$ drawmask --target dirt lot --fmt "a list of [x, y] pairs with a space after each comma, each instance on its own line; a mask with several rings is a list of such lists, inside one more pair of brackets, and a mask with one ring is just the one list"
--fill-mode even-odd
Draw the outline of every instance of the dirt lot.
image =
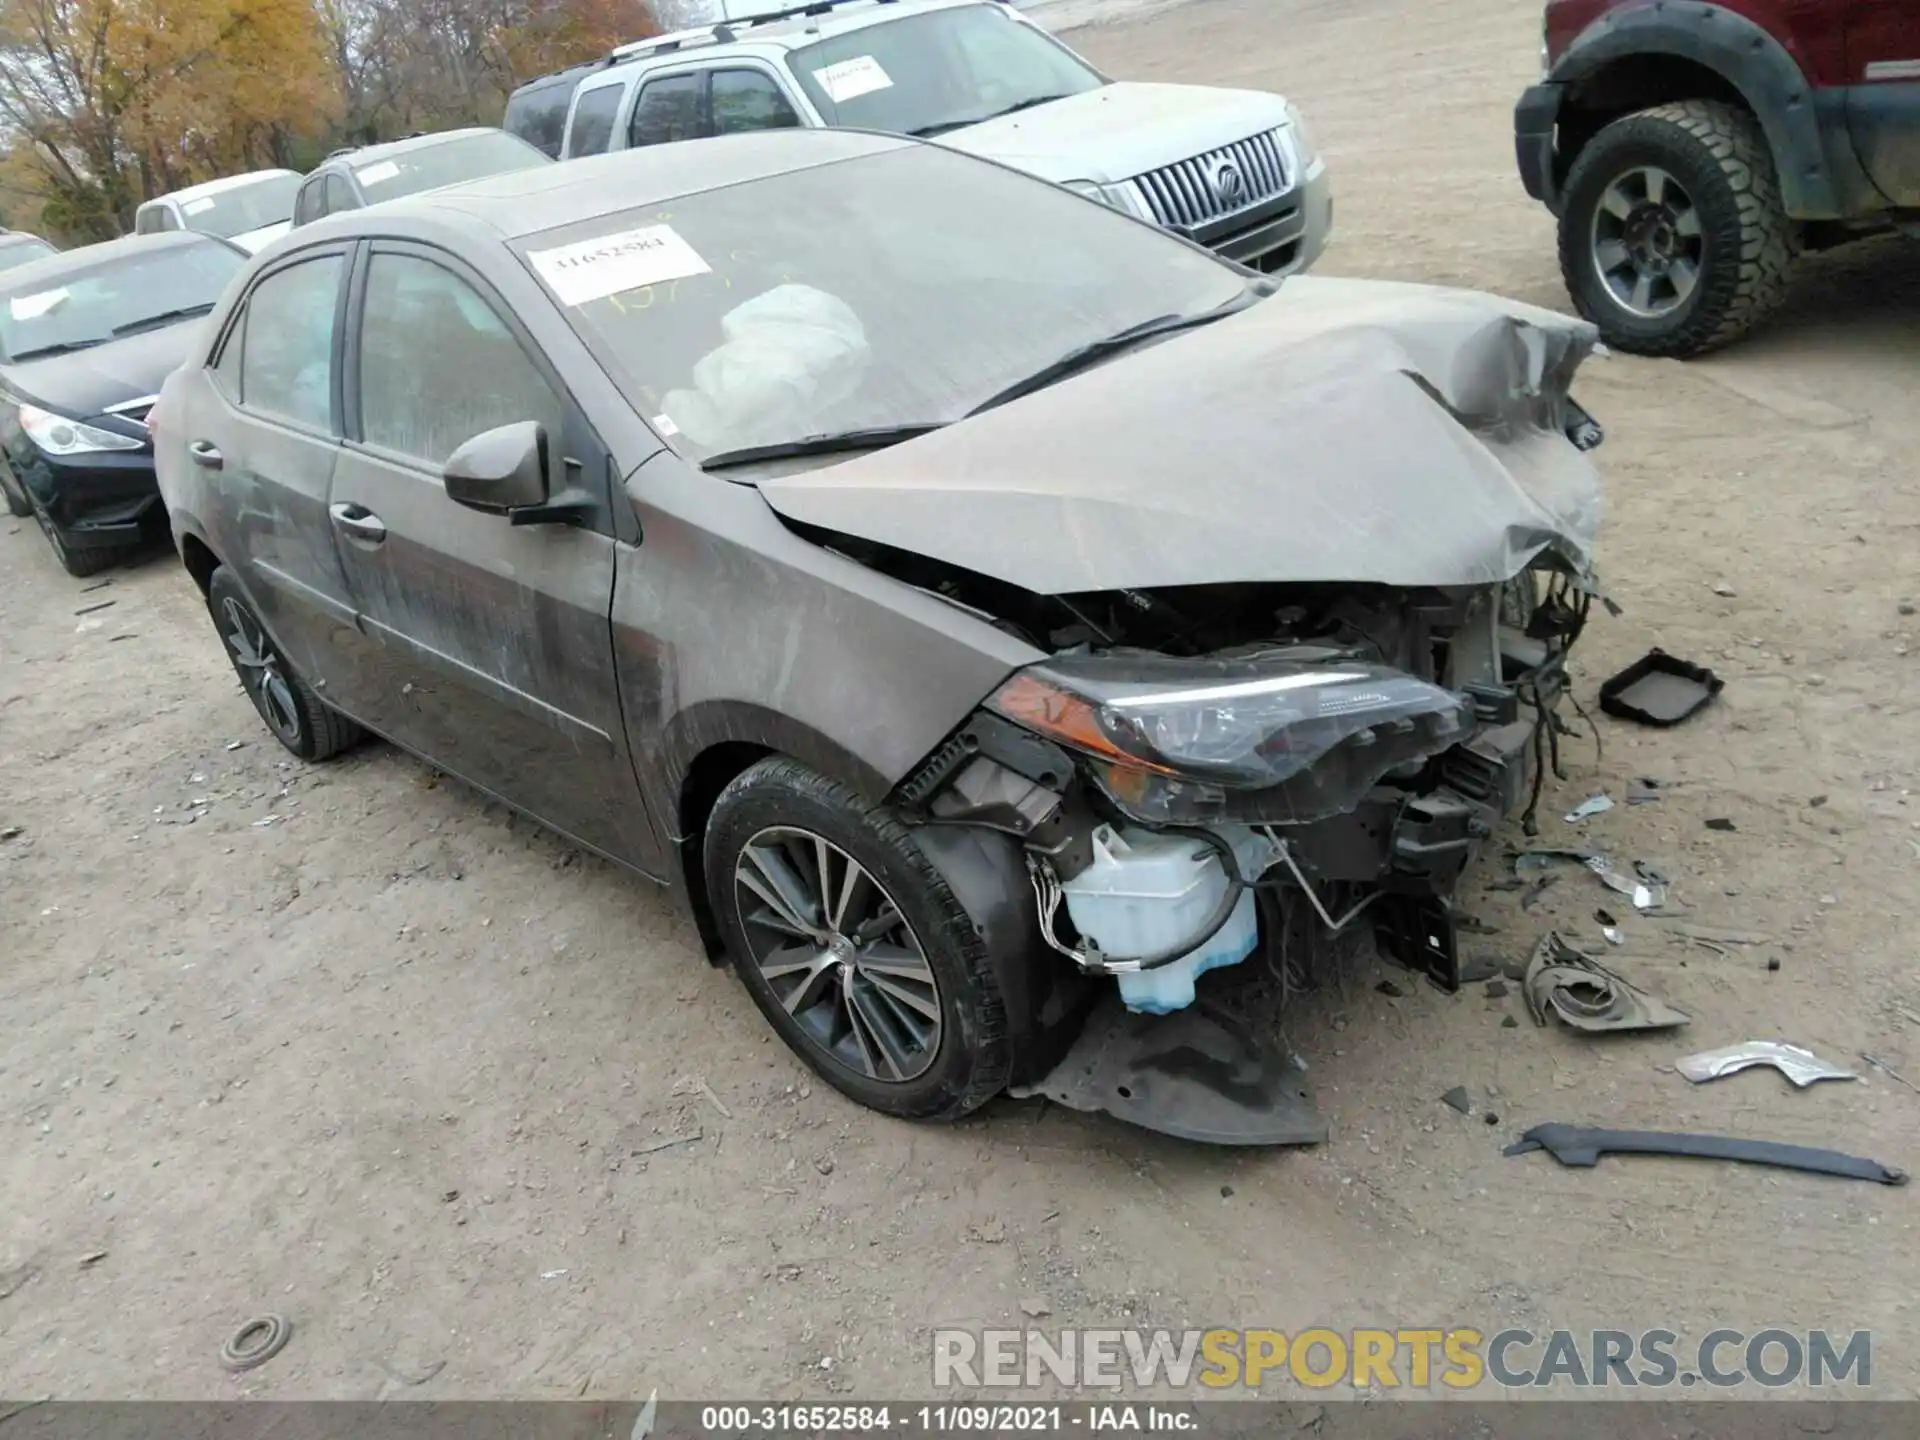
[[[1623, 616], [1597, 622], [1585, 643], [1580, 695], [1652, 643], [1714, 665], [1730, 681], [1722, 704], [1676, 733], [1604, 725], [1605, 759], [1574, 743], [1542, 828], [1586, 795], [1647, 775], [1679, 785], [1662, 803], [1619, 808], [1584, 827], [1617, 853], [1662, 863], [1696, 922], [1769, 936], [1718, 955], [1633, 918], [1620, 964], [1696, 1017], [1683, 1037], [1596, 1044], [1532, 1028], [1516, 998], [1377, 993], [1372, 970], [1292, 1018], [1335, 1138], [1312, 1152], [1240, 1154], [1198, 1150], [1055, 1109], [1003, 1102], [952, 1130], [886, 1123], [809, 1081], [660, 895], [380, 745], [311, 770], [283, 759], [236, 688], [187, 577], [162, 559], [89, 591], [60, 573], [32, 526], [0, 526], [0, 826], [23, 827], [0, 853], [0, 1393], [97, 1397], [925, 1394], [931, 1325], [1020, 1324], [1022, 1299], [1044, 1299], [1051, 1324], [1664, 1326], [1696, 1337], [1718, 1324], [1876, 1329], [1875, 1392], [1913, 1397], [1920, 1364], [1909, 1323], [1920, 1274], [1913, 1192], [1723, 1166], [1616, 1160], [1588, 1173], [1498, 1154], [1502, 1139], [1547, 1119], [1723, 1131], [1833, 1145], [1907, 1167], [1920, 1160], [1920, 1096], [1880, 1075], [1798, 1094], [1769, 1072], [1695, 1089], [1660, 1068], [1686, 1049], [1781, 1035], [1843, 1062], [1872, 1051], [1920, 1081], [1920, 641], [1916, 448], [1920, 446], [1920, 271], [1911, 248], [1888, 243], [1817, 264], [1785, 323], [1726, 357], [1690, 365], [1597, 361], [1581, 395], [1610, 428], [1605, 566]], [[1536, 63], [1538, 0], [1200, 0], [1075, 35], [1114, 75], [1282, 88], [1306, 107], [1338, 176], [1338, 234], [1325, 271], [1462, 283], [1562, 307], [1547, 220], [1512, 175], [1508, 110]], [[1599, 886], [1571, 873], [1524, 914], [1510, 892], [1486, 895], [1468, 953], [1517, 960], [1553, 924], [1592, 940]], [[215, 1359], [234, 1324], [263, 1309], [287, 1312], [298, 1330], [278, 1360], [237, 1381]], [[1438, 1103], [1454, 1084], [1474, 1092], [1471, 1117]]]

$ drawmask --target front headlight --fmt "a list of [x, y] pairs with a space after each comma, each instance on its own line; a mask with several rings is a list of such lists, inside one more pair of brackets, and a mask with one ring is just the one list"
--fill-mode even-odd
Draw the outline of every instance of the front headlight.
[[1073, 180], [1062, 182], [1064, 188], [1141, 219], [1151, 221], [1152, 217], [1138, 193], [1138, 187], [1130, 181], [1114, 185], [1105, 185], [1089, 180]]
[[1311, 167], [1319, 155], [1315, 139], [1302, 111], [1290, 101], [1286, 103], [1286, 112], [1299, 165], [1303, 171]]
[[1145, 820], [1231, 809], [1228, 792], [1285, 791], [1278, 804], [1291, 818], [1347, 807], [1391, 771], [1456, 744], [1473, 720], [1470, 700], [1388, 666], [1332, 660], [1306, 661], [1270, 652], [1226, 659], [1179, 659], [1150, 654], [1063, 657], [1012, 676], [988, 704], [1006, 718], [1093, 758], [1093, 772], [1118, 805]]
[[34, 444], [43, 452], [58, 457], [97, 452], [139, 450], [143, 444], [141, 440], [93, 426], [23, 403], [19, 408], [19, 423]]

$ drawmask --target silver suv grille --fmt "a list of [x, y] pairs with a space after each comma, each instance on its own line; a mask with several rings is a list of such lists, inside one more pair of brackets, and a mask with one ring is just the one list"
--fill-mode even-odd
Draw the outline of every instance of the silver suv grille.
[[1275, 129], [1137, 177], [1136, 182], [1160, 224], [1171, 227], [1192, 228], [1229, 215], [1282, 193], [1288, 186], [1286, 159]]

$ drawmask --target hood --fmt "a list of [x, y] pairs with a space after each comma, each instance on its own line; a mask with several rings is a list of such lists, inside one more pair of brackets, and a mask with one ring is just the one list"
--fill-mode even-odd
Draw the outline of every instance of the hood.
[[1084, 179], [1105, 183], [1122, 181], [1286, 124], [1285, 102], [1280, 96], [1261, 92], [1183, 85], [1118, 82], [943, 135], [937, 143], [1005, 163], [1053, 181]]
[[1239, 582], [1348, 582], [1416, 587], [1495, 584], [1515, 576], [1547, 548], [1588, 570], [1601, 512], [1598, 475], [1560, 429], [1559, 406], [1597, 334], [1584, 322], [1480, 293], [1381, 282], [1297, 277], [1251, 309], [1131, 353], [972, 419], [836, 465], [760, 481], [763, 497], [783, 517], [948, 563], [1042, 594]]
[[72, 353], [36, 359], [7, 367], [3, 372], [7, 389], [45, 408], [80, 419], [94, 418], [111, 406], [157, 394], [167, 376], [188, 360], [202, 331], [203, 320], [189, 320]]
[[229, 237], [232, 243], [252, 254], [256, 254], [269, 243], [287, 233], [291, 227], [291, 219], [280, 221]]

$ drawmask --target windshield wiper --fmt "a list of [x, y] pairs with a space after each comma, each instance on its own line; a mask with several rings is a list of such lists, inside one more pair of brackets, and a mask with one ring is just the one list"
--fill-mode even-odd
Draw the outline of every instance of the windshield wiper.
[[980, 124], [1028, 109], [1070, 97], [1066, 94], [1044, 94], [1019, 101], [995, 111], [962, 119], [935, 123], [911, 130], [906, 133], [913, 138], [927, 138]]
[[182, 319], [203, 316], [212, 311], [215, 301], [202, 304], [171, 309], [114, 327], [113, 336], [120, 336], [171, 323]]
[[876, 427], [809, 436], [794, 440], [721, 451], [700, 461], [700, 469], [709, 470], [781, 459], [880, 448], [915, 438], [942, 427], [941, 423], [922, 423]]
[[1038, 371], [1002, 389], [966, 413], [970, 418], [1051, 385], [1071, 374], [1150, 339], [1209, 324], [1241, 310], [1265, 296], [1261, 290], [1252, 288], [1223, 305], [1196, 315], [1169, 314], [1145, 320], [1106, 337], [1073, 349]]
[[76, 352], [104, 343], [104, 339], [89, 339], [85, 340], [61, 342], [15, 353], [8, 357], [7, 363], [20, 363], [31, 359], [42, 358]]

